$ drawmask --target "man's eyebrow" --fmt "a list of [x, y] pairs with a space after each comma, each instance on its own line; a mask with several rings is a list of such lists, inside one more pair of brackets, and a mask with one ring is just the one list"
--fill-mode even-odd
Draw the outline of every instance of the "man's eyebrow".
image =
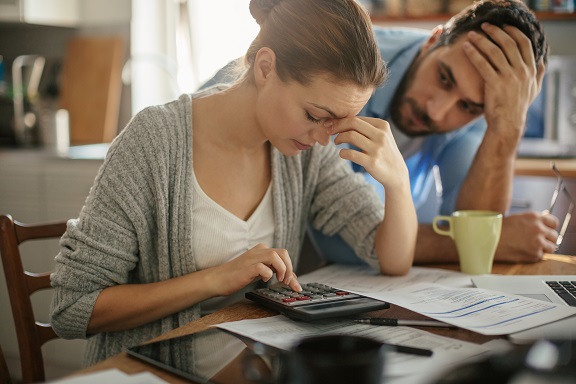
[[[442, 62], [438, 63], [445, 72], [451, 83], [455, 86], [457, 86], [457, 83], [455, 79], [451, 69], [449, 66]], [[466, 97], [465, 101], [470, 104], [477, 108], [484, 109], [484, 104], [482, 103], [476, 102], [467, 98]]]
[[327, 107], [313, 103], [309, 103], [312, 105], [317, 108], [324, 110], [329, 113], [332, 117], [332, 118], [336, 119], [340, 119], [342, 117], [339, 117], [332, 111]]

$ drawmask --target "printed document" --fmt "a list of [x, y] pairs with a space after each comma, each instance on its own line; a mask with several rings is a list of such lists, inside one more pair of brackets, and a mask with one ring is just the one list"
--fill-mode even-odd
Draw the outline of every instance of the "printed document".
[[384, 276], [370, 268], [358, 266], [331, 265], [305, 275], [299, 281], [304, 282], [315, 281], [345, 290], [391, 303], [444, 322], [486, 335], [503, 335], [521, 331], [571, 316], [576, 314], [576, 308], [495, 291], [473, 288], [470, 281], [470, 276], [462, 273], [437, 269], [413, 267], [408, 275], [399, 277]]

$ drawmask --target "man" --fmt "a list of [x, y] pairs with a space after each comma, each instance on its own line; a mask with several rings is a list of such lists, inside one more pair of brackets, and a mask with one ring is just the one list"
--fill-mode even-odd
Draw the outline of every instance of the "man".
[[[540, 25], [533, 14], [521, 1], [503, 0], [487, 0], [475, 3], [432, 32], [407, 29], [374, 28], [383, 60], [387, 63], [390, 73], [386, 82], [371, 98], [360, 115], [386, 119], [390, 124], [395, 138], [409, 169], [413, 199], [417, 208], [422, 206], [434, 181], [441, 182], [442, 191], [440, 213], [446, 214], [463, 209], [481, 209], [507, 212], [510, 205], [516, 150], [524, 130], [527, 111], [540, 89], [548, 53], [548, 46]], [[505, 217], [500, 241], [496, 254], [496, 261], [513, 262], [536, 262], [545, 254], [555, 250], [557, 218], [547, 213], [527, 212]], [[429, 222], [421, 217], [415, 259], [416, 263], [457, 261], [457, 251], [451, 238], [435, 234]], [[340, 238], [331, 238], [311, 229], [312, 240], [328, 261], [345, 262], [356, 259], [351, 256], [352, 251]], [[366, 175], [385, 199], [383, 188]]]

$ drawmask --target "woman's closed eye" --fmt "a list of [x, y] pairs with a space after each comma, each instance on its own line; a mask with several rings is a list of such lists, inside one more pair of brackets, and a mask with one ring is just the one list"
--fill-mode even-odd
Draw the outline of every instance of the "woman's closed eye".
[[312, 122], [316, 124], [320, 124], [322, 121], [322, 119], [315, 118], [315, 117], [310, 114], [311, 113], [306, 112], [305, 114], [307, 119]]

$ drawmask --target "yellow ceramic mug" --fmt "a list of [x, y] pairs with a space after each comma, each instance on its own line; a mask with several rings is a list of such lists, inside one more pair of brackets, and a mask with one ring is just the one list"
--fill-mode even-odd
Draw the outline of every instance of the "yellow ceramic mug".
[[[451, 216], [436, 216], [433, 221], [433, 228], [435, 232], [441, 235], [450, 236], [455, 242], [459, 258], [461, 272], [469, 274], [484, 274], [491, 273], [494, 256], [495, 252], [500, 236], [502, 224], [502, 214], [494, 211], [467, 210], [453, 212]], [[438, 221], [446, 221], [448, 224], [448, 229], [443, 229], [438, 227]]]

